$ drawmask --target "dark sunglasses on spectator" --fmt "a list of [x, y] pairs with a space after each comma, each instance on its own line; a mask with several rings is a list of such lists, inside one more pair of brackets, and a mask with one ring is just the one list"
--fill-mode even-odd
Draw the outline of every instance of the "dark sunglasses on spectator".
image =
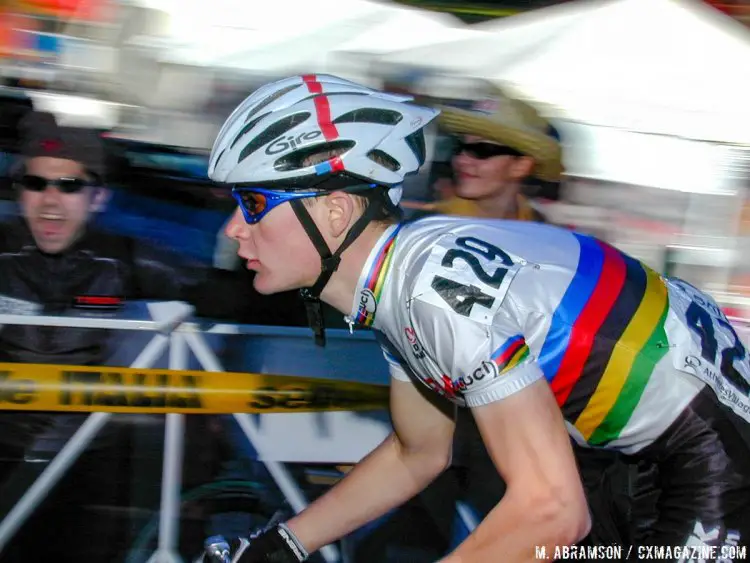
[[46, 190], [48, 186], [54, 186], [61, 192], [67, 194], [77, 193], [87, 187], [91, 187], [96, 185], [96, 183], [83, 178], [73, 177], [65, 177], [54, 179], [49, 179], [34, 175], [23, 175], [17, 182], [23, 189], [35, 192], [42, 192]]
[[481, 160], [485, 160], [497, 156], [523, 156], [520, 152], [509, 147], [488, 142], [468, 142], [456, 141], [453, 154], [458, 155], [464, 152], [471, 157]]

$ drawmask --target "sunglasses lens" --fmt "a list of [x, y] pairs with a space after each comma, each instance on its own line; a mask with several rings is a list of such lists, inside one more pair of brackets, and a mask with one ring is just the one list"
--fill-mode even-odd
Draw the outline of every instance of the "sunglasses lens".
[[46, 179], [38, 176], [30, 175], [24, 175], [20, 181], [21, 186], [26, 190], [38, 192], [46, 189], [48, 182]]
[[264, 212], [267, 206], [267, 200], [265, 195], [249, 191], [241, 191], [239, 192], [243, 206], [250, 215], [258, 215]]
[[36, 192], [42, 192], [50, 185], [56, 186], [60, 191], [67, 194], [76, 193], [80, 191], [89, 184], [84, 179], [78, 178], [60, 178], [56, 180], [49, 180], [40, 176], [30, 175], [24, 175], [21, 179], [20, 183], [24, 189]]
[[497, 156], [520, 156], [519, 152], [509, 147], [486, 142], [476, 142], [474, 143], [458, 143], [456, 151], [456, 154], [465, 153], [474, 158], [481, 160], [485, 160]]
[[500, 156], [504, 154], [503, 147], [486, 143], [475, 143], [470, 147], [469, 152], [473, 154], [477, 158], [482, 160], [491, 158], [495, 156]]
[[56, 183], [59, 189], [64, 193], [75, 193], [81, 191], [87, 184], [83, 179], [77, 178], [60, 178]]

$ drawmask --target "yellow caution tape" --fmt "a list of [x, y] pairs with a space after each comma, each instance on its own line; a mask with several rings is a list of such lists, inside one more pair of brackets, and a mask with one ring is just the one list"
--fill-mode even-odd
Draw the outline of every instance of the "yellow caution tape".
[[108, 367], [92, 367], [39, 364], [0, 363], [0, 410], [20, 410], [134, 413], [280, 413], [326, 411], [374, 410], [388, 408], [388, 386], [305, 377], [259, 374]]

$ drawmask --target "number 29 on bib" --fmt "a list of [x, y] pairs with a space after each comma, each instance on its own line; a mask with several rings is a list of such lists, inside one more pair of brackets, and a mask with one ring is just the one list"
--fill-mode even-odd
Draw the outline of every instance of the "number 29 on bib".
[[421, 271], [413, 295], [421, 300], [443, 308], [449, 308], [458, 314], [479, 322], [489, 324], [500, 306], [512, 280], [525, 261], [513, 257], [489, 242], [474, 237], [467, 236], [443, 240], [436, 244]]

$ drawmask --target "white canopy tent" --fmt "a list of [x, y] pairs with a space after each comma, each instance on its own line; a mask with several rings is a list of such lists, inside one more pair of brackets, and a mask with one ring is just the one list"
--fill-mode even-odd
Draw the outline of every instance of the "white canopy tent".
[[170, 20], [165, 33], [155, 41], [153, 37], [134, 38], [124, 51], [123, 75], [127, 77], [127, 89], [135, 99], [147, 106], [172, 110], [192, 111], [210, 101], [213, 77], [224, 72], [241, 72], [249, 76], [275, 77], [296, 73], [329, 72], [376, 86], [381, 83], [373, 77], [370, 64], [377, 56], [390, 51], [431, 43], [445, 36], [464, 37], [468, 34], [467, 27], [454, 17], [372, 0], [281, 0], [260, 4], [237, 0], [185, 0], [178, 3], [165, 0], [137, 0], [142, 4], [170, 13]]
[[377, 54], [381, 55], [407, 49], [416, 49], [438, 41], [467, 39], [476, 35], [474, 29], [461, 23], [457, 18], [447, 14], [430, 12], [403, 6], [388, 5], [385, 14], [385, 18], [371, 22], [367, 29], [353, 37], [348, 41], [336, 47], [336, 52], [347, 52]]
[[715, 143], [665, 135], [656, 135], [608, 127], [603, 127], [559, 120], [557, 124], [565, 143], [565, 164], [567, 173], [574, 176], [634, 186], [648, 186], [683, 192], [731, 196], [737, 192], [736, 177], [730, 174], [732, 163], [737, 157], [737, 149], [731, 145]]
[[[365, 82], [375, 82], [369, 65], [376, 57], [390, 52], [433, 43], [441, 37], [467, 37], [473, 33], [454, 16], [368, 0], [323, 0], [330, 5], [328, 9], [317, 2], [309, 14], [307, 31], [273, 44], [248, 45], [246, 49], [229, 56], [215, 57], [213, 65], [269, 75], [278, 75], [302, 72], [326, 72]], [[337, 13], [333, 19], [329, 13]]]
[[484, 37], [468, 41], [444, 43], [415, 52], [398, 54], [388, 58], [392, 63], [425, 68], [423, 61], [434, 61], [427, 68], [491, 80], [545, 106], [549, 114], [592, 124], [720, 142], [750, 143], [750, 108], [746, 102], [750, 93], [750, 34], [745, 27], [697, 0], [581, 0], [576, 2], [508, 18], [493, 28], [482, 28]]
[[[235, 54], [286, 43], [319, 30], [338, 18], [326, 19], [326, 10], [331, 11], [338, 0], [323, 0], [314, 4], [297, 0], [280, 0], [269, 3], [254, 3], [238, 0], [215, 0], [211, 2], [200, 0], [138, 0], [139, 4], [167, 13], [168, 20], [157, 35], [142, 35], [131, 38], [124, 47], [122, 56], [126, 87], [136, 99], [148, 107], [174, 110], [191, 111], [207, 102], [211, 94], [213, 76], [218, 69], [227, 66], [220, 63]], [[366, 13], [356, 1], [345, 14]]]
[[305, 2], [298, 0], [281, 0], [265, 3], [255, 3], [238, 0], [219, 0], [208, 2], [191, 1], [196, 2], [195, 9], [176, 11], [173, 16], [170, 36], [174, 44], [160, 56], [161, 60], [173, 63], [207, 66], [225, 66], [225, 62], [250, 52], [276, 46], [281, 46], [303, 38], [316, 37], [323, 40], [344, 22], [371, 15], [377, 5], [359, 0], [344, 3], [340, 0], [322, 0], [314, 2]]
[[528, 11], [517, 15], [470, 26], [463, 36], [448, 35], [439, 37], [437, 41], [414, 48], [408, 47], [401, 51], [388, 53], [384, 60], [392, 70], [397, 71], [401, 69], [418, 68], [425, 71], [465, 74], [469, 71], [477, 71], [487, 68], [493, 68], [503, 56], [516, 57], [531, 51], [563, 30], [579, 17], [590, 12], [590, 4], [582, 2], [555, 6], [541, 10]]

